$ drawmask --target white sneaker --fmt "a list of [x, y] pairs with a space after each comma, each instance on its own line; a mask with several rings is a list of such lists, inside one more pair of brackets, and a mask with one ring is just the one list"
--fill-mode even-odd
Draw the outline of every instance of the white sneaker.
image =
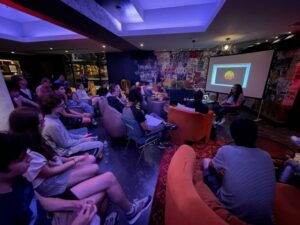
[[134, 224], [139, 218], [143, 212], [147, 209], [148, 209], [151, 204], [152, 200], [152, 197], [150, 196], [148, 196], [144, 198], [139, 200], [134, 200], [133, 204], [134, 210], [131, 214], [127, 215], [127, 219], [129, 224]]
[[290, 138], [293, 143], [299, 147], [300, 147], [300, 138], [296, 136], [291, 136]]
[[217, 124], [219, 125], [223, 125], [225, 123], [226, 119], [225, 118], [221, 118], [223, 119]]

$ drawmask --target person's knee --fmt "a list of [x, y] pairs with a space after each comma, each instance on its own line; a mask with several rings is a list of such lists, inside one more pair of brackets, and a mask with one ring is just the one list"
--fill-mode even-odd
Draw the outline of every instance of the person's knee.
[[87, 117], [85, 117], [82, 119], [82, 123], [85, 124], [90, 124], [91, 123], [91, 119]]
[[111, 172], [107, 172], [104, 174], [106, 178], [106, 180], [109, 184], [111, 186], [115, 184], [116, 182], [117, 184], [117, 179], [113, 173]]
[[89, 165], [89, 171], [93, 174], [97, 174], [99, 172], [100, 168], [98, 164], [93, 164]]
[[87, 159], [88, 163], [94, 164], [95, 162], [96, 164], [96, 157], [92, 155], [88, 155], [88, 161]]

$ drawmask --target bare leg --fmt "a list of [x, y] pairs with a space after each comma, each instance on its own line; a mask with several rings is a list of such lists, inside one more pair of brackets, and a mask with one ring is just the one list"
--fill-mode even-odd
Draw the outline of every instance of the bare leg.
[[97, 205], [101, 205], [101, 202], [104, 200], [105, 196], [105, 192], [99, 192], [99, 193], [92, 195], [87, 198], [84, 199], [89, 200], [90, 200], [96, 204]]
[[82, 120], [82, 124], [83, 126], [88, 125], [91, 123], [91, 119], [87, 117], [83, 117]]
[[[70, 178], [68, 182], [68, 187], [71, 187], [78, 183], [87, 179], [93, 177], [99, 173], [99, 166], [96, 164], [89, 164], [91, 165], [86, 165], [72, 169], [71, 172]], [[86, 197], [88, 197], [87, 195]]]
[[88, 180], [82, 182], [71, 188], [71, 191], [80, 199], [92, 196], [93, 195], [100, 192], [105, 192], [108, 196], [111, 201], [116, 204], [120, 206], [125, 212], [129, 212], [132, 206], [132, 205], [127, 198], [115, 176], [110, 172], [106, 172], [105, 174], [99, 175]]
[[[75, 168], [84, 166], [85, 165], [95, 164], [96, 163], [96, 159], [95, 156], [91, 155], [86, 153], [86, 154], [83, 155], [84, 157], [85, 158], [81, 160], [77, 163]], [[81, 157], [80, 155], [79, 157]]]

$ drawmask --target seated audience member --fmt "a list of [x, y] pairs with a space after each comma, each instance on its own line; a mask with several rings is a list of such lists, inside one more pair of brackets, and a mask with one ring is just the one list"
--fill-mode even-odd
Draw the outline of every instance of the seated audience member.
[[26, 98], [32, 101], [34, 101], [35, 98], [34, 97], [33, 93], [28, 87], [28, 83], [26, 79], [22, 77], [19, 77], [18, 82], [18, 84], [20, 88], [20, 95], [21, 95]]
[[89, 81], [86, 77], [84, 73], [81, 73], [79, 79], [76, 79], [76, 84], [78, 85], [83, 84], [85, 90], [88, 91], [88, 81]]
[[50, 95], [53, 93], [51, 87], [51, 82], [49, 78], [44, 77], [43, 79], [42, 77], [41, 83], [36, 89], [36, 93], [37, 97], [49, 96]]
[[70, 87], [69, 83], [65, 80], [65, 76], [63, 75], [59, 75], [58, 79], [53, 83], [60, 84], [62, 84], [66, 89], [69, 88], [70, 88]]
[[156, 99], [157, 98], [159, 100], [166, 100], [168, 99], [168, 95], [166, 91], [162, 85], [161, 83], [156, 83], [158, 84], [154, 84], [152, 87], [152, 91]]
[[[86, 126], [90, 124], [92, 120], [92, 118], [91, 120], [92, 115], [87, 113], [80, 113], [70, 109], [67, 106], [66, 108], [65, 106], [63, 111], [62, 111], [60, 119], [67, 128], [72, 129], [77, 128], [82, 126]], [[65, 105], [66, 106], [67, 98], [66, 92], [64, 86], [61, 84], [56, 83], [52, 85], [52, 87], [54, 94], [55, 95], [64, 101]]]
[[110, 88], [109, 93], [110, 91], [110, 96], [107, 97], [107, 100], [110, 106], [114, 108], [121, 113], [122, 113], [123, 109], [125, 105], [126, 104], [123, 104], [119, 98], [120, 93], [120, 89], [116, 86], [118, 85], [111, 85]]
[[216, 119], [215, 123], [219, 125], [221, 125], [225, 122], [225, 118], [223, 117], [228, 113], [237, 111], [235, 110], [239, 108], [240, 108], [244, 102], [244, 97], [242, 87], [240, 84], [236, 84], [232, 87], [231, 91], [228, 96], [227, 99], [220, 103], [220, 105], [216, 108], [214, 110], [216, 115]]
[[141, 86], [141, 89], [144, 91], [142, 91], [144, 94], [147, 100], [147, 97], [153, 96], [154, 94], [152, 91], [152, 85], [148, 82], [144, 82], [144, 85]]
[[[26, 152], [29, 146], [25, 138], [15, 134], [8, 134], [0, 133], [1, 156], [0, 159], [0, 214], [1, 224], [10, 225], [26, 225], [31, 224], [31, 218], [32, 214], [29, 205], [30, 203], [27, 198], [29, 193], [25, 193], [24, 185], [29, 183], [22, 179], [21, 175], [25, 173], [29, 167], [31, 159]], [[42, 195], [37, 194], [38, 199], [46, 210], [51, 212], [64, 211], [74, 211], [74, 218], [67, 224], [57, 224], [60, 225], [89, 225], [96, 212], [96, 207], [91, 198], [82, 198], [82, 200], [75, 199], [73, 200], [67, 200], [56, 198], [51, 198], [40, 196]], [[145, 210], [141, 206], [149, 207], [143, 203], [143, 199], [135, 203], [130, 203], [133, 209], [137, 209], [135, 214], [136, 215], [128, 218], [130, 219], [133, 217], [136, 221], [140, 214], [140, 212]]]
[[70, 107], [77, 107], [81, 108], [84, 112], [88, 113], [93, 116], [94, 116], [94, 107], [88, 103], [84, 101], [79, 101], [75, 98], [73, 98], [73, 94], [71, 88], [67, 88], [69, 89], [66, 89], [67, 102], [66, 103], [67, 108]]
[[95, 137], [90, 137], [90, 134], [82, 135], [76, 135], [69, 132], [65, 127], [59, 118], [61, 114], [64, 110], [65, 105], [63, 101], [58, 97], [54, 95], [46, 97], [40, 99], [39, 102], [42, 111], [45, 115], [45, 125], [43, 129], [42, 134], [45, 139], [52, 148], [56, 151], [58, 155], [63, 156], [69, 156], [76, 153], [98, 148], [98, 149], [102, 150], [103, 144], [99, 141], [95, 141]]
[[[140, 127], [142, 131], [147, 132], [151, 132], [155, 133], [158, 132], [162, 132], [163, 136], [164, 136], [163, 139], [166, 139], [166, 129], [174, 129], [177, 127], [173, 125], [165, 122], [164, 120], [153, 114], [149, 115], [145, 115], [143, 111], [140, 108], [140, 104], [143, 98], [138, 88], [134, 88], [130, 90], [128, 98], [128, 102], [126, 106], [124, 107], [122, 115], [124, 118], [136, 120]], [[166, 147], [170, 145], [167, 143], [160, 143], [160, 148]]]
[[187, 102], [186, 106], [192, 108], [194, 108], [196, 112], [202, 113], [203, 114], [207, 114], [209, 110], [207, 106], [208, 105], [203, 104], [202, 102], [203, 94], [201, 90], [194, 92], [194, 101], [191, 101]]
[[32, 107], [39, 108], [39, 105], [36, 103], [26, 98], [21, 95], [20, 94], [20, 89], [18, 85], [19, 84], [11, 83], [13, 82], [8, 82], [7, 85], [8, 90], [14, 106], [15, 108], [23, 106], [28, 106]]
[[[300, 154], [298, 153], [296, 153], [294, 158], [287, 161], [286, 162], [282, 173], [279, 179], [279, 181], [285, 183], [289, 182], [293, 178], [298, 178], [299, 181], [300, 175]], [[296, 146], [300, 147], [300, 138], [299, 138], [295, 136], [291, 136], [291, 140]], [[296, 186], [300, 185], [299, 184], [299, 182], [297, 183], [296, 181]]]
[[26, 173], [26, 178], [33, 183], [34, 189], [44, 196], [54, 196], [59, 195], [65, 192], [67, 188], [79, 182], [96, 175], [99, 171], [99, 169], [94, 156], [88, 155], [75, 156], [67, 158], [62, 157], [57, 155], [54, 150], [50, 147], [44, 139], [41, 134], [44, 124], [44, 119], [42, 114], [37, 111], [30, 108], [22, 107], [15, 110], [10, 114], [9, 121], [10, 131], [22, 135], [27, 135], [30, 140], [29, 148], [32, 150], [27, 153], [31, 157], [31, 162], [29, 168]]
[[25, 193], [25, 188], [29, 186], [25, 182], [21, 180], [21, 175], [26, 171], [29, 166], [30, 159], [26, 152], [28, 147], [27, 143], [25, 138], [14, 134], [10, 134], [0, 133], [0, 142], [1, 148], [0, 155], [0, 216], [1, 224], [10, 225], [25, 225], [29, 224], [31, 219], [32, 213], [28, 206], [30, 202], [27, 198], [28, 194]]
[[119, 84], [116, 84], [116, 87], [119, 93], [118, 99], [121, 101], [122, 104], [123, 102], [124, 106], [127, 102], [127, 98], [124, 91], [122, 90]]
[[230, 129], [231, 135], [235, 142], [236, 146], [226, 145], [220, 148], [215, 156], [212, 160], [207, 158], [203, 160], [204, 175], [205, 181], [225, 207], [232, 213], [244, 221], [250, 224], [273, 224], [272, 217], [272, 207], [275, 191], [275, 170], [270, 156], [267, 152], [255, 147], [257, 135], [257, 127], [255, 123], [248, 119], [237, 119], [231, 124]]
[[94, 97], [88, 95], [83, 85], [84, 84], [79, 84], [79, 85], [76, 91], [77, 98], [80, 100], [91, 100], [93, 106], [98, 107], [100, 107], [100, 97], [96, 96], [92, 96]]

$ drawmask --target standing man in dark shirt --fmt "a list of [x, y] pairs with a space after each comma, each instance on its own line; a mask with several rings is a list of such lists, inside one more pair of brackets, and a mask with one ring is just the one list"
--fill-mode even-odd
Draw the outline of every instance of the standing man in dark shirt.
[[196, 112], [202, 113], [203, 114], [207, 114], [209, 110], [207, 106], [208, 105], [206, 105], [202, 103], [203, 95], [202, 91], [201, 90], [194, 92], [194, 101], [188, 102], [187, 102], [186, 106], [192, 108], [194, 108]]

